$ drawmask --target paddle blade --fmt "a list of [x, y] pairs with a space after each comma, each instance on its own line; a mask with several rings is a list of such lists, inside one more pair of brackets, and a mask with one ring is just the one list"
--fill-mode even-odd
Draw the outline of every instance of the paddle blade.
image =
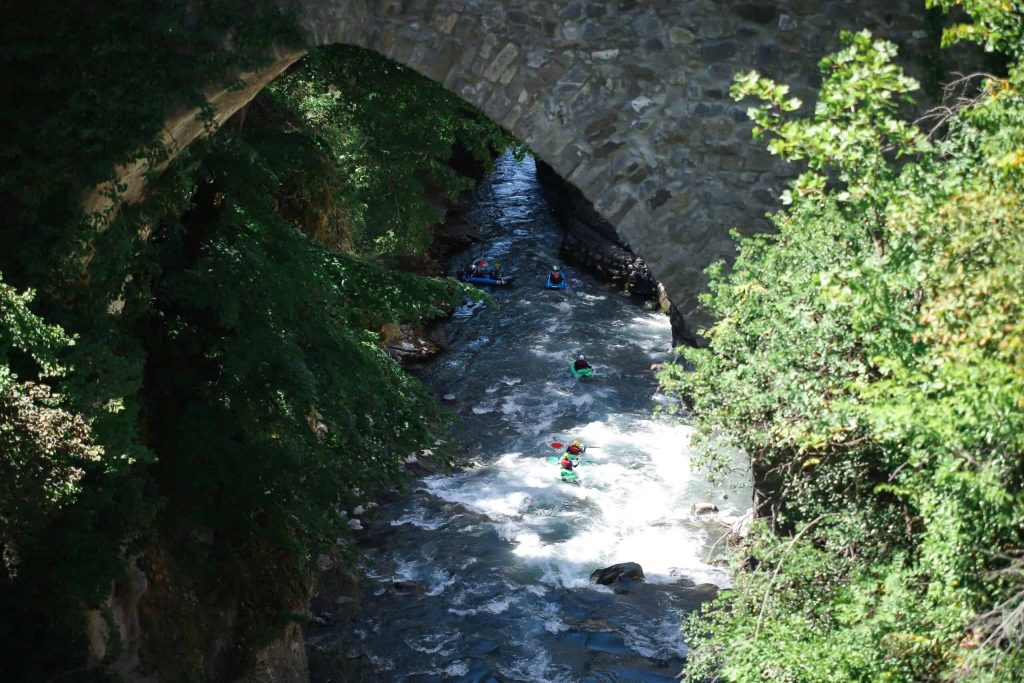
[[563, 444], [556, 442], [554, 442], [550, 444], [551, 447], [555, 449], [559, 449], [563, 448]]

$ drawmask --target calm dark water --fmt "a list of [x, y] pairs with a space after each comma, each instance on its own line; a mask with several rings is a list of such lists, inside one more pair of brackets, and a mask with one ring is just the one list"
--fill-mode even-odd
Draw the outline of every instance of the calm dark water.
[[[707, 584], [726, 585], [728, 574], [705, 561], [711, 545], [727, 531], [719, 521], [698, 519], [689, 511], [695, 502], [715, 502], [724, 518], [744, 513], [751, 494], [745, 478], [714, 487], [690, 467], [689, 428], [652, 416], [657, 400], [650, 364], [667, 360], [671, 336], [667, 316], [638, 309], [626, 296], [586, 274], [570, 271], [571, 287], [564, 291], [543, 289], [546, 272], [557, 260], [560, 230], [537, 186], [533, 161], [505, 157], [478, 190], [471, 217], [480, 227], [485, 241], [453, 263], [453, 271], [479, 254], [493, 257], [518, 278], [513, 287], [491, 290], [501, 307], [467, 305], [446, 325], [452, 348], [419, 373], [441, 395], [455, 395], [448, 405], [462, 420], [456, 436], [467, 461], [478, 465], [456, 475], [429, 477], [407, 499], [382, 507], [372, 524], [390, 526], [383, 546], [369, 550], [369, 586], [360, 618], [349, 628], [317, 632], [313, 639], [321, 648], [342, 641], [352, 657], [368, 657], [382, 681], [670, 681], [680, 671], [687, 649], [679, 629], [681, 618], [710, 594]], [[579, 471], [581, 485], [562, 485], [549, 443], [574, 438], [596, 445]], [[626, 560], [641, 563], [648, 582], [622, 594], [588, 582], [592, 570]], [[598, 374], [580, 384], [567, 373], [568, 362], [577, 352], [587, 353]]]

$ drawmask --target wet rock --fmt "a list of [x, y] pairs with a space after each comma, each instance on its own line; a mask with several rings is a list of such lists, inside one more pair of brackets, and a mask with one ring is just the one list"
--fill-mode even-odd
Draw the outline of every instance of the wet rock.
[[669, 310], [669, 316], [672, 332], [672, 341], [673, 347], [683, 346], [698, 347], [707, 346], [707, 341], [695, 333], [687, 323], [681, 312], [672, 304]]
[[593, 652], [601, 652], [613, 654], [620, 654], [624, 655], [635, 654], [633, 650], [627, 646], [622, 636], [616, 633], [608, 632], [595, 633], [588, 634], [585, 641], [585, 648]]
[[601, 569], [595, 570], [591, 575], [591, 580], [601, 585], [611, 585], [619, 583], [643, 582], [645, 578], [643, 570], [639, 564], [631, 562], [617, 564]]
[[317, 568], [322, 572], [331, 570], [334, 566], [334, 560], [329, 554], [321, 554], [317, 557], [316, 564]]
[[709, 583], [697, 584], [693, 589], [694, 593], [696, 593], [701, 601], [710, 601], [717, 597], [719, 590], [717, 585]]
[[694, 515], [701, 515], [717, 513], [720, 509], [715, 505], [711, 503], [697, 503], [692, 506], [691, 511]]
[[388, 540], [392, 536], [396, 533], [398, 528], [389, 524], [373, 524], [368, 527], [358, 539], [359, 546], [362, 548], [378, 548], [383, 546]]
[[442, 396], [442, 400], [446, 401], [447, 402], [452, 402], [456, 400], [456, 398], [455, 394], [451, 393], [446, 393]]
[[427, 337], [428, 331], [421, 326], [415, 326], [408, 324], [403, 324], [396, 330], [388, 330], [381, 333], [386, 337], [385, 342], [388, 354], [400, 363], [404, 364], [424, 362], [438, 355], [442, 350], [439, 345]]
[[416, 477], [422, 477], [435, 474], [441, 469], [440, 465], [433, 457], [433, 451], [429, 449], [424, 449], [418, 455], [414, 454], [406, 459], [406, 464], [405, 469]]
[[749, 534], [750, 528], [754, 520], [754, 515], [753, 510], [751, 510], [735, 521], [730, 526], [730, 530], [727, 542], [731, 545], [739, 545]]
[[407, 580], [400, 580], [392, 582], [392, 587], [397, 593], [404, 594], [412, 593], [421, 594], [426, 594], [426, 587], [422, 582]]

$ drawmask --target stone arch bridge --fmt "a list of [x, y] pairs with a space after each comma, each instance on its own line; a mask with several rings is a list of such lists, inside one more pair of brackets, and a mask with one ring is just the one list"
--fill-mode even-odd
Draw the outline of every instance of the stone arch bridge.
[[[345, 0], [292, 0], [312, 46], [341, 43], [364, 47], [391, 58], [439, 82], [474, 105], [519, 138], [569, 182], [578, 187], [665, 285], [668, 293], [691, 330], [708, 322], [696, 300], [706, 283], [702, 270], [716, 260], [732, 258], [731, 227], [748, 234], [768, 227], [763, 215], [774, 206], [786, 176], [778, 162], [752, 140], [744, 108], [728, 99], [733, 73], [754, 68], [794, 86], [794, 94], [811, 103], [818, 80], [817, 61], [836, 45], [840, 30], [867, 28], [900, 44], [903, 64], [920, 63], [935, 43], [925, 30], [923, 0]], [[217, 120], [223, 120], [302, 53], [285, 54], [276, 65], [253, 80], [249, 93], [222, 94]]]

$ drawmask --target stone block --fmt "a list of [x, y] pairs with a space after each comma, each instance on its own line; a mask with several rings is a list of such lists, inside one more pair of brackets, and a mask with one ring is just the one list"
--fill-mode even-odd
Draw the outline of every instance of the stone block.
[[487, 80], [496, 81], [501, 77], [512, 64], [519, 55], [519, 48], [509, 41], [501, 50], [484, 71], [483, 75]]
[[744, 20], [763, 25], [768, 24], [774, 21], [779, 10], [765, 2], [751, 2], [738, 5], [733, 10], [737, 16]]
[[702, 58], [711, 62], [729, 59], [736, 55], [738, 48], [738, 43], [730, 39], [705, 41], [701, 47], [701, 54]]

